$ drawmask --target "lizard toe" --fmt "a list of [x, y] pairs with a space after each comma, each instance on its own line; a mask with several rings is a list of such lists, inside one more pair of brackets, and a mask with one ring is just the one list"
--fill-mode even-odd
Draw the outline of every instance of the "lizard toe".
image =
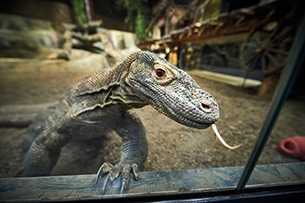
[[137, 179], [138, 181], [139, 174], [138, 176], [137, 171], [138, 167], [135, 163], [131, 165], [127, 164], [123, 167], [121, 174], [121, 181], [120, 194], [123, 194], [125, 190], [127, 190], [129, 185], [131, 173], [132, 173], [136, 181]]
[[137, 164], [133, 163], [135, 164], [129, 165], [131, 164], [126, 164], [122, 166], [121, 164], [117, 164], [113, 166], [112, 164], [105, 162], [107, 163], [102, 164], [102, 165], [99, 169], [96, 176], [95, 183], [97, 186], [99, 179], [100, 179], [105, 176], [105, 178], [102, 184], [101, 191], [102, 194], [106, 194], [105, 193], [109, 184], [120, 176], [120, 186], [119, 193], [122, 194], [128, 189], [131, 174], [134, 176], [135, 180], [138, 180], [139, 176], [137, 172], [138, 168]]

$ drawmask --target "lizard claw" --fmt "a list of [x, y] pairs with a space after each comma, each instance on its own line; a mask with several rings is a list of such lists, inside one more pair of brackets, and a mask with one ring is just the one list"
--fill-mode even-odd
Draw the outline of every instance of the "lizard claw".
[[110, 175], [111, 174], [107, 174], [104, 182], [103, 183], [102, 187], [101, 188], [101, 193], [104, 195], [106, 191], [107, 184], [109, 183]]
[[137, 171], [138, 167], [135, 163], [131, 165], [127, 164], [122, 166], [118, 164], [114, 166], [112, 164], [108, 163], [104, 163], [99, 169], [96, 177], [95, 182], [96, 186], [98, 184], [98, 180], [104, 176], [106, 174], [107, 174], [103, 183], [101, 190], [102, 194], [105, 194], [108, 183], [112, 182], [114, 180], [120, 175], [121, 175], [121, 177], [120, 194], [123, 194], [124, 192], [128, 187], [130, 180], [130, 173], [132, 173], [136, 181], [137, 180], [138, 180], [139, 175], [138, 177]]
[[[97, 186], [98, 181], [105, 173], [110, 172], [113, 167], [113, 165], [109, 163], [103, 163], [101, 167], [99, 169], [96, 176], [95, 183]], [[109, 176], [106, 178], [109, 179], [110, 175], [109, 173]]]
[[134, 163], [133, 165], [132, 163], [131, 169], [132, 167], [132, 172], [136, 181], [137, 180], [139, 179], [139, 176], [137, 172], [138, 168], [138, 165]]

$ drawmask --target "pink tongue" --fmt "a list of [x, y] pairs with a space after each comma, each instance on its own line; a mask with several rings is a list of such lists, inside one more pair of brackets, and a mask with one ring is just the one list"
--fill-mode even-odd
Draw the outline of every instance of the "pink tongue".
[[226, 143], [223, 139], [218, 131], [217, 126], [216, 128], [216, 124], [213, 123], [211, 126], [214, 132], [215, 137], [215, 141], [214, 142], [210, 148], [205, 150], [206, 151], [210, 151], [216, 144], [219, 139], [220, 141], [226, 148], [231, 149], [236, 149], [242, 145], [242, 144], [235, 146], [231, 146]]

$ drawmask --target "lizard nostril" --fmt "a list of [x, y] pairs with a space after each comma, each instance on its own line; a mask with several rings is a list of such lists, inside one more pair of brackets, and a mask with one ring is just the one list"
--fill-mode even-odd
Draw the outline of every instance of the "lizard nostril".
[[212, 110], [212, 109], [209, 105], [204, 102], [201, 102], [201, 106], [203, 111], [207, 112], [211, 112]]

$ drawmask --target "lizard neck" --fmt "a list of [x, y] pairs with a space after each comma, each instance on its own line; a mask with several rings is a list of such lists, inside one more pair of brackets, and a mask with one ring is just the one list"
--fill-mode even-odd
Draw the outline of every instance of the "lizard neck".
[[77, 83], [71, 90], [74, 94], [79, 95], [83, 95], [87, 94], [96, 93], [104, 90], [106, 91], [110, 88], [121, 84], [121, 80], [128, 74], [129, 68], [133, 61], [136, 60], [137, 54], [138, 53], [135, 53], [131, 55], [121, 63], [115, 67], [113, 68], [107, 68], [96, 72], [84, 78]]
[[147, 102], [143, 100], [136, 96], [132, 89], [125, 81], [126, 77], [127, 77], [130, 65], [135, 59], [136, 55], [132, 55], [123, 62], [117, 66], [113, 68], [105, 69], [94, 73], [89, 76], [84, 78], [75, 85], [71, 90], [72, 94], [69, 95], [74, 95], [81, 100], [86, 100], [87, 105], [90, 106], [97, 104], [101, 104], [103, 106], [111, 105], [115, 104], [126, 110], [132, 108], [139, 108], [147, 105]]

